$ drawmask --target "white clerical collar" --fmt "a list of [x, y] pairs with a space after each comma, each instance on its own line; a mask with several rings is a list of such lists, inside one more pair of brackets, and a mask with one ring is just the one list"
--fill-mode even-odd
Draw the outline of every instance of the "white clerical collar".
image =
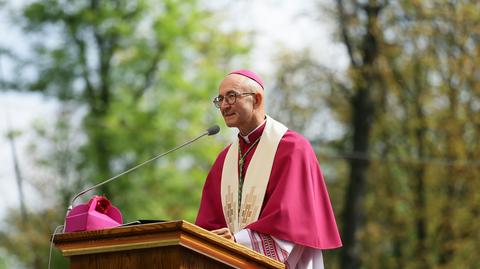
[[260, 128], [262, 126], [263, 126], [266, 121], [266, 117], [264, 120], [264, 121], [248, 134], [245, 136], [243, 136], [240, 132], [239, 134], [240, 138], [241, 136], [243, 140], [248, 144], [250, 143], [249, 136], [254, 132]]

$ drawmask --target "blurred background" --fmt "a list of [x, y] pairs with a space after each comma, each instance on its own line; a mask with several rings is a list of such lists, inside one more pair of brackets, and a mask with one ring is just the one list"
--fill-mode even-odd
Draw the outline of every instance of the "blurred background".
[[[140, 219], [183, 219], [194, 222], [205, 177], [217, 154], [236, 133], [227, 128], [211, 102], [224, 75], [231, 69], [250, 68], [260, 74], [266, 82], [267, 110], [271, 116], [306, 136], [314, 147], [325, 176], [344, 245], [341, 249], [324, 252], [326, 268], [480, 268], [480, 256], [476, 254], [480, 245], [480, 180], [480, 3], [476, 0], [320, 0], [278, 1], [130, 0], [0, 0], [0, 268], [47, 268], [50, 239], [55, 227], [62, 224], [71, 197], [85, 188], [108, 178], [196, 136], [213, 124], [221, 125], [221, 134], [201, 140], [84, 196], [79, 202], [85, 202], [93, 194], [105, 195], [122, 211], [125, 222]], [[68, 261], [54, 249], [53, 268], [67, 268]]]

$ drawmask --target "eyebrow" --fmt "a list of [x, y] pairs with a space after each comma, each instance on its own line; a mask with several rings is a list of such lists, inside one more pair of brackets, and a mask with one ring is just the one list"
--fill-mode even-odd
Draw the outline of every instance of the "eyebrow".
[[[235, 90], [230, 90], [226, 92], [225, 95], [227, 95], [231, 93], [234, 93], [239, 94], [239, 92]], [[217, 95], [220, 96], [222, 95]]]

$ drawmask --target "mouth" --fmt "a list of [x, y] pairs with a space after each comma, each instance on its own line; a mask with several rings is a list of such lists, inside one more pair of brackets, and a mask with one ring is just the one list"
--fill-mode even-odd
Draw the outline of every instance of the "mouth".
[[236, 114], [233, 112], [224, 112], [223, 115], [224, 118], [226, 118], [234, 116]]

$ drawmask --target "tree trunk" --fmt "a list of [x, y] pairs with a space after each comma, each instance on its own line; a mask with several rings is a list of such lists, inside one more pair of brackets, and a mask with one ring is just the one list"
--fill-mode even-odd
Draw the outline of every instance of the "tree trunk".
[[[364, 206], [363, 201], [365, 196], [366, 188], [367, 175], [369, 164], [368, 158], [369, 148], [369, 141], [375, 112], [373, 104], [372, 91], [378, 90], [377, 84], [380, 76], [377, 71], [375, 64], [379, 54], [378, 21], [378, 15], [382, 7], [374, 3], [370, 3], [362, 7], [367, 16], [366, 31], [359, 49], [361, 56], [361, 60], [356, 60], [353, 51], [354, 45], [351, 41], [346, 30], [345, 19], [344, 14], [340, 14], [344, 40], [349, 51], [353, 69], [359, 74], [359, 78], [353, 81], [355, 85], [354, 95], [351, 99], [351, 126], [353, 133], [353, 157], [349, 162], [350, 169], [349, 180], [345, 198], [345, 206], [343, 210], [343, 221], [344, 227], [342, 235], [344, 245], [341, 257], [341, 267], [345, 269], [361, 268], [360, 252], [358, 244], [358, 233], [362, 228], [364, 220]], [[343, 12], [343, 0], [338, 2], [340, 12]]]
[[354, 142], [353, 148], [355, 156], [350, 161], [350, 172], [348, 188], [345, 196], [346, 201], [343, 213], [344, 230], [343, 233], [343, 241], [344, 245], [342, 257], [342, 268], [359, 268], [360, 264], [357, 242], [357, 233], [361, 228], [363, 223], [364, 213], [363, 202], [365, 194], [366, 178], [369, 162], [367, 158], [365, 158], [368, 154], [369, 139], [371, 126], [372, 109], [370, 102], [370, 97], [367, 89], [362, 89], [357, 91], [357, 95], [352, 99], [353, 128], [354, 134], [353, 138]]

